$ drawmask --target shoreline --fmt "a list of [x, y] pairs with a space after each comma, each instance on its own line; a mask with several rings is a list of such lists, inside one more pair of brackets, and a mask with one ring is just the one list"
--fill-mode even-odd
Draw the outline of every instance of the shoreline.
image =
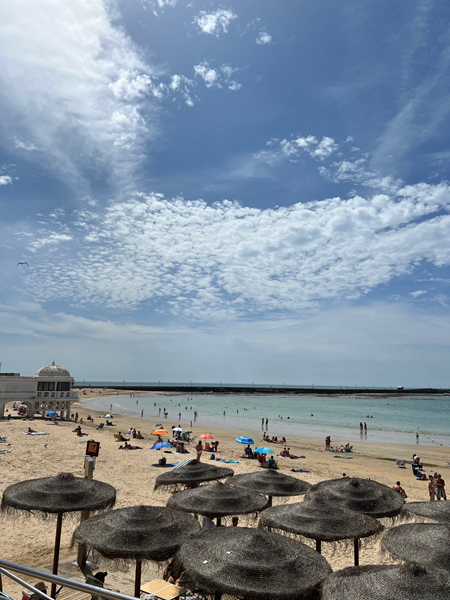
[[[120, 390], [109, 388], [86, 393], [79, 398], [80, 402], [94, 410], [114, 412], [128, 418], [142, 418], [146, 420], [158, 422], [162, 420], [170, 424], [183, 424], [187, 427], [200, 426], [206, 428], [216, 428], [228, 431], [244, 431], [256, 436], [262, 435], [262, 430], [253, 419], [249, 420], [248, 413], [242, 413], [242, 417], [231, 413], [225, 418], [218, 414], [202, 414], [197, 421], [191, 420], [193, 416], [182, 414], [181, 423], [178, 423], [178, 417], [169, 416], [165, 421], [163, 414], [152, 414], [153, 407], [145, 406], [144, 416], [140, 417], [141, 406], [125, 407], [114, 402], [114, 398], [127, 397], [133, 393], [136, 398], [142, 397], [147, 398], [170, 397], [177, 398], [185, 394], [178, 394], [141, 391], [137, 393], [125, 388]], [[326, 436], [331, 435], [333, 446], [347, 443], [360, 444], [374, 443], [378, 444], [411, 445], [415, 443], [415, 431], [404, 431], [394, 430], [372, 426], [372, 422], [368, 421], [368, 430], [364, 433], [357, 427], [335, 424], [318, 424], [306, 421], [298, 422], [285, 420], [271, 420], [270, 435], [320, 440], [324, 440]], [[423, 446], [450, 448], [450, 439], [438, 433], [428, 434], [424, 431], [420, 431], [420, 438], [418, 446]], [[204, 398], [205, 394], [195, 394], [188, 402], [195, 404], [195, 397], [200, 396]], [[105, 400], [106, 404], [102, 407], [98, 406], [100, 400]], [[175, 403], [168, 408], [173, 411]], [[236, 398], [243, 396], [242, 394], [235, 394]]]

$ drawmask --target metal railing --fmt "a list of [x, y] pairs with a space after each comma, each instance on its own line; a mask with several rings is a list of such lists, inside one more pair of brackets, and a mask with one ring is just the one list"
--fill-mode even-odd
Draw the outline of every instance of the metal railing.
[[6, 576], [39, 596], [42, 600], [53, 600], [52, 598], [40, 590], [36, 589], [33, 585], [10, 572], [13, 571], [22, 575], [28, 576], [61, 586], [69, 588], [92, 595], [101, 597], [107, 600], [136, 600], [136, 598], [131, 596], [92, 585], [80, 582], [53, 574], [6, 561], [0, 559], [0, 591], [4, 591], [2, 583], [2, 575]]

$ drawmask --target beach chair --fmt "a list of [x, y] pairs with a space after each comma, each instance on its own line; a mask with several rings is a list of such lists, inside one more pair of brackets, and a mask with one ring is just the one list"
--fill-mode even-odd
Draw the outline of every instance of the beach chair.
[[406, 470], [406, 468], [405, 464], [403, 460], [397, 459], [395, 465], [396, 463], [396, 466], [400, 468], [405, 468]]
[[211, 449], [210, 445], [207, 441], [205, 444], [205, 449], [206, 451], [210, 451]]
[[96, 430], [99, 430], [104, 428], [104, 424], [103, 422], [99, 424], [96, 428]]
[[0, 443], [5, 443], [7, 442], [7, 438], [5, 437], [1, 437], [0, 435]]
[[197, 436], [193, 436], [190, 440], [189, 443], [194, 442], [197, 438]]

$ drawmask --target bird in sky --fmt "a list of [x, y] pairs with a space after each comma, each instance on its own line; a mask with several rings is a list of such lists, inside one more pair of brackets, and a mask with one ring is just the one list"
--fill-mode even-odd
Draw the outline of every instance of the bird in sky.
[[26, 265], [29, 266], [27, 262], [18, 262], [16, 266], [22, 265]]

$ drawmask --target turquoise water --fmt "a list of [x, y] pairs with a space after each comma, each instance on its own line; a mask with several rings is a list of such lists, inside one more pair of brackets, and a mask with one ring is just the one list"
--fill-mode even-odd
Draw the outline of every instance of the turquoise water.
[[[421, 444], [440, 444], [450, 447], [450, 397], [406, 397], [378, 398], [338, 396], [242, 395], [190, 395], [175, 395], [130, 396], [111, 396], [85, 400], [85, 405], [106, 412], [112, 407], [112, 413], [134, 416], [139, 416], [144, 410], [144, 418], [165, 423], [169, 426], [180, 423], [186, 427], [192, 420], [195, 432], [206, 432], [209, 425], [236, 431], [236, 435], [252, 434], [256, 442], [261, 439], [261, 419], [269, 418], [268, 431], [270, 435], [284, 436], [289, 440], [289, 435], [324, 438], [326, 434], [331, 436], [333, 445], [353, 441], [401, 443], [415, 443], [415, 432], [419, 431]], [[367, 434], [361, 437], [359, 426], [360, 421], [367, 423]], [[169, 414], [166, 420], [163, 415], [164, 407]], [[194, 423], [194, 410], [198, 413], [197, 419]], [[177, 413], [181, 413], [180, 421]]]

